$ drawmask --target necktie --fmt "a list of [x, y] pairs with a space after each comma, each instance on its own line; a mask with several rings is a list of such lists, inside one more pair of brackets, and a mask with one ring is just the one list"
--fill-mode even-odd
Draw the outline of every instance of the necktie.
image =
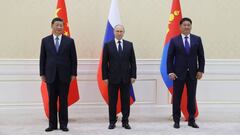
[[120, 55], [122, 52], [122, 50], [121, 41], [118, 41], [118, 51]]
[[56, 40], [55, 45], [56, 51], [58, 52], [60, 44], [59, 43], [59, 38], [57, 36], [55, 39], [55, 42]]
[[185, 37], [185, 50], [188, 55], [190, 52], [190, 46], [188, 41], [188, 37]]

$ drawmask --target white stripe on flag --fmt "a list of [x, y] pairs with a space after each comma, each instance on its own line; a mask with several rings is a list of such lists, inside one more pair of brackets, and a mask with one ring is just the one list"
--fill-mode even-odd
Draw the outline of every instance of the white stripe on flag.
[[118, 4], [118, 0], [112, 0], [109, 14], [108, 19], [109, 22], [113, 28], [117, 25], [120, 24], [121, 24], [120, 15]]

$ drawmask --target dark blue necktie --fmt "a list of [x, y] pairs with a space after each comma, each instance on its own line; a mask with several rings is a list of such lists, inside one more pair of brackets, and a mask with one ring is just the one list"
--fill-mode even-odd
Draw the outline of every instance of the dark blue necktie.
[[121, 41], [118, 41], [118, 51], [120, 55], [122, 52], [122, 50]]
[[185, 50], [188, 55], [190, 52], [190, 46], [188, 41], [188, 37], [186, 35], [185, 40]]
[[56, 40], [55, 45], [56, 51], [58, 52], [60, 44], [59, 43], [59, 38], [57, 36], [55, 39], [55, 42]]

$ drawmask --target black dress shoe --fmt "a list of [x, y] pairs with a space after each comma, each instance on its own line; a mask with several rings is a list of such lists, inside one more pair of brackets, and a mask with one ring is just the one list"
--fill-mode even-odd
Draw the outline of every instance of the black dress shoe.
[[68, 132], [70, 130], [66, 127], [61, 127], [60, 129], [65, 132]]
[[49, 127], [45, 129], [46, 132], [50, 132], [54, 130], [57, 130], [57, 128]]
[[110, 123], [108, 127], [108, 129], [114, 129], [116, 127], [114, 123]]
[[180, 128], [180, 124], [176, 122], [175, 122], [173, 126], [173, 127], [177, 129]]
[[194, 122], [190, 122], [189, 121], [188, 126], [190, 126], [194, 128], [199, 128], [199, 126]]
[[131, 126], [127, 123], [123, 123], [122, 126], [123, 127], [126, 129], [131, 129]]

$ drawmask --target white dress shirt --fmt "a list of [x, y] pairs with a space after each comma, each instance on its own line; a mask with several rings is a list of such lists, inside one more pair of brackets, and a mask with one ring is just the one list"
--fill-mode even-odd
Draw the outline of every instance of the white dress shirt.
[[184, 46], [185, 48], [185, 37], [188, 37], [187, 40], [189, 44], [190, 48], [191, 47], [190, 40], [190, 34], [187, 35], [181, 34]]
[[119, 50], [118, 47], [118, 41], [121, 41], [121, 44], [120, 42], [122, 49], [123, 52], [123, 39], [119, 40], [115, 38], [115, 42], [117, 49], [118, 50]]
[[62, 34], [58, 36], [57, 36], [53, 34], [54, 44], [55, 46], [56, 44], [56, 37], [60, 38], [59, 39], [58, 42], [59, 40], [59, 46], [61, 44]]

